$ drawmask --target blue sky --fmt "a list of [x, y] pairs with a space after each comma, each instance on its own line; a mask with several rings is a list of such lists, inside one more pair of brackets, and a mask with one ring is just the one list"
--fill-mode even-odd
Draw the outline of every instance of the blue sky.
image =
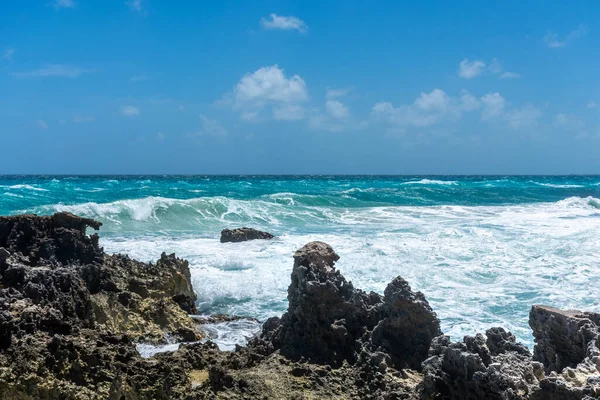
[[0, 173], [85, 174], [296, 174], [541, 174], [600, 173], [600, 51], [600, 7], [597, 1], [453, 1], [294, 1], [38, 0], [3, 1], [0, 8], [0, 134], [3, 151], [0, 161]]

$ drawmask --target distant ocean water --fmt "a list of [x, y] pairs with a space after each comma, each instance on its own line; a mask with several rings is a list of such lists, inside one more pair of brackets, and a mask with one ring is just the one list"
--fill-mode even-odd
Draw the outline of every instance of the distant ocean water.
[[[442, 330], [456, 339], [499, 325], [511, 330], [523, 343], [533, 346], [527, 315], [532, 304], [600, 311], [600, 176], [397, 176], [197, 176], [0, 176], [0, 214], [36, 213], [45, 215], [64, 210], [102, 221], [101, 244], [107, 252], [125, 253], [144, 261], [156, 260], [162, 251], [173, 252], [189, 261], [201, 312], [246, 315], [262, 320], [285, 312], [293, 251], [313, 239], [330, 243], [341, 257], [337, 267], [356, 287], [382, 293], [387, 283], [400, 274], [416, 289], [423, 292], [442, 321]], [[227, 244], [219, 243], [220, 229], [247, 226], [269, 231], [277, 236], [277, 240]], [[222, 345], [241, 344], [256, 326], [242, 322], [213, 328]]]

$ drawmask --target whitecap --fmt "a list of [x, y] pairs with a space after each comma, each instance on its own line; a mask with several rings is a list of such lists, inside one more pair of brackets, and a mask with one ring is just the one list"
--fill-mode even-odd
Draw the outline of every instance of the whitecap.
[[419, 184], [426, 185], [458, 185], [458, 181], [446, 181], [438, 180], [422, 179], [418, 181], [412, 181], [402, 183], [405, 185]]

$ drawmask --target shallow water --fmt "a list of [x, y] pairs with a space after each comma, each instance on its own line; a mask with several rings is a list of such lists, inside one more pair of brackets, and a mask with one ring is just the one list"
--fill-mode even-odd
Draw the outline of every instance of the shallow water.
[[[107, 252], [122, 252], [144, 261], [156, 260], [164, 250], [189, 260], [200, 312], [245, 315], [262, 319], [281, 314], [287, 307], [286, 297], [294, 250], [314, 239], [330, 243], [341, 257], [337, 267], [357, 287], [382, 293], [387, 283], [399, 274], [409, 281], [413, 289], [422, 291], [442, 321], [442, 330], [456, 339], [501, 324], [529, 346], [533, 344], [527, 321], [530, 305], [539, 303], [564, 308], [598, 310], [600, 301], [600, 176], [549, 177], [247, 177], [113, 177], [0, 177], [0, 215], [33, 212], [46, 215], [62, 209], [102, 221], [101, 242]], [[228, 244], [218, 243], [220, 229], [249, 225], [278, 235], [276, 240]], [[213, 328], [221, 346], [230, 347], [242, 342], [256, 330], [256, 324], [226, 324]]]

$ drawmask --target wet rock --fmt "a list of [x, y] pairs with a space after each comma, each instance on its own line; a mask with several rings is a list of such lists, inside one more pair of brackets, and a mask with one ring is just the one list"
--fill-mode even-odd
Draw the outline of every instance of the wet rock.
[[391, 364], [398, 368], [410, 367], [418, 369], [425, 358], [432, 338], [440, 334], [439, 321], [421, 293], [414, 293], [402, 278], [396, 278], [386, 289], [384, 296], [355, 289], [334, 266], [339, 257], [330, 246], [322, 242], [313, 242], [304, 246], [294, 254], [294, 265], [288, 290], [289, 310], [279, 319], [273, 318], [264, 323], [262, 336], [256, 345], [279, 350], [284, 355], [294, 360], [302, 358], [339, 367], [344, 360], [354, 364], [359, 358], [365, 360], [369, 358], [363, 354], [380, 350], [388, 355]]
[[222, 230], [220, 240], [221, 243], [238, 242], [260, 239], [272, 239], [275, 237], [273, 235], [267, 232], [260, 231], [252, 228], [243, 227], [243, 228], [230, 229], [226, 229]]

